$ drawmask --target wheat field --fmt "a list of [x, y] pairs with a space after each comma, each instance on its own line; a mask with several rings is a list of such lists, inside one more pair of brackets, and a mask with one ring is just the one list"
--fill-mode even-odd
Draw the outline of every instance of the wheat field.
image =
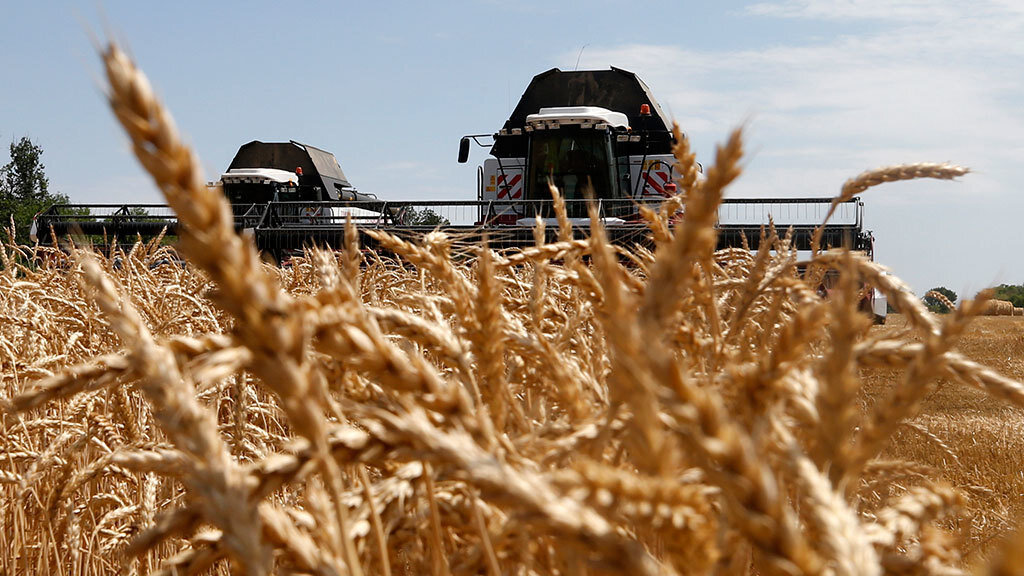
[[[822, 249], [801, 261], [782, 231], [768, 230], [760, 251], [715, 250], [717, 206], [743, 165], [743, 132], [733, 131], [700, 180], [686, 139], [677, 148], [680, 196], [645, 214], [656, 249], [612, 247], [594, 216], [588, 239], [575, 239], [554, 190], [561, 239], [513, 252], [497, 252], [435, 231], [415, 243], [370, 230], [382, 253], [361, 250], [352, 226], [343, 251], [311, 250], [284, 268], [268, 265], [235, 229], [223, 195], [207, 189], [196, 158], [134, 64], [113, 44], [104, 53], [110, 102], [138, 157], [185, 226], [175, 249], [156, 241], [108, 247], [102, 255], [85, 247], [3, 247], [0, 280], [0, 574], [835, 574], [1015, 574], [1024, 569], [1014, 534], [1021, 511], [1018, 427], [1024, 399], [1016, 319], [973, 319], [985, 305], [984, 296], [946, 316], [933, 316], [897, 278], [857, 253]], [[956, 166], [926, 164], [880, 169], [853, 178], [840, 188], [837, 203], [887, 181], [924, 177], [948, 179], [967, 173]], [[857, 307], [865, 285], [879, 288], [903, 313], [887, 326], [875, 329]], [[825, 300], [816, 290], [828, 270], [840, 271], [837, 288]], [[1002, 335], [985, 340], [995, 355], [971, 347], [989, 326]]]

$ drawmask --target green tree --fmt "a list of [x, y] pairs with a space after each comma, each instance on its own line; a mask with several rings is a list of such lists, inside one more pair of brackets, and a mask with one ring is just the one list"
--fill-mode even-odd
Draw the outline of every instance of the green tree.
[[21, 244], [27, 244], [32, 218], [40, 211], [55, 203], [68, 203], [67, 195], [49, 192], [49, 181], [45, 174], [45, 168], [41, 161], [43, 149], [26, 137], [10, 144], [10, 161], [0, 169], [0, 216], [3, 220], [3, 227], [7, 228], [12, 217], [16, 230], [16, 241]]
[[443, 226], [450, 225], [450, 221], [446, 218], [438, 214], [432, 209], [427, 207], [417, 210], [410, 205], [405, 212], [404, 222], [406, 225], [427, 226]]
[[[930, 312], [945, 314], [951, 312], [950, 308], [937, 298], [931, 295], [928, 295], [923, 299]], [[936, 292], [941, 294], [947, 298], [949, 302], [955, 304], [958, 297], [956, 293], [949, 289], [944, 287], [937, 287], [928, 292]]]
[[1024, 285], [1015, 285], [1003, 284], [995, 288], [994, 299], [1007, 300], [1012, 302], [1015, 307], [1024, 307]]

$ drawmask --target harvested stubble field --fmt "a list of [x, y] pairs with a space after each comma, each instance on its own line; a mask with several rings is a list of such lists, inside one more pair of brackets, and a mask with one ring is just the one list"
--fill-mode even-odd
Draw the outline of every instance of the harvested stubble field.
[[[138, 70], [115, 46], [104, 53], [112, 106], [143, 164], [186, 226], [178, 246], [188, 265], [157, 242], [116, 249], [106, 258], [81, 249], [3, 247], [0, 280], [0, 572], [8, 574], [255, 574], [960, 574], [972, 566], [990, 574], [1013, 574], [1024, 568], [1012, 531], [1021, 515], [1015, 431], [1024, 397], [1015, 360], [1021, 343], [1014, 318], [974, 319], [985, 299], [943, 317], [932, 316], [900, 282], [857, 254], [825, 250], [804, 263], [773, 230], [762, 251], [714, 251], [717, 205], [739, 172], [743, 148], [739, 130], [722, 146], [702, 181], [685, 138], [677, 146], [681, 195], [648, 218], [656, 250], [610, 247], [596, 217], [587, 240], [571, 240], [564, 208], [559, 209], [560, 241], [501, 254], [433, 232], [415, 244], [376, 234], [395, 259], [359, 251], [354, 228], [343, 252], [312, 251], [286, 268], [269, 267], [233, 229], [229, 206], [205, 187], [196, 161]], [[966, 171], [946, 165], [914, 165], [868, 172], [844, 184], [840, 201], [885, 181], [921, 177], [952, 178]], [[879, 287], [903, 312], [900, 320], [877, 329], [857, 310], [862, 283]], [[826, 300], [815, 290], [830, 269], [840, 270], [838, 285]]]
[[[883, 458], [919, 463], [924, 468], [910, 472], [888, 489], [899, 489], [925, 478], [940, 478], [959, 488], [966, 499], [965, 512], [959, 521], [952, 525], [965, 540], [965, 551], [972, 555], [982, 554], [991, 549], [995, 539], [1013, 529], [1024, 516], [1024, 410], [975, 388], [962, 386], [951, 380], [938, 379], [935, 388], [924, 398], [921, 414], [896, 433]], [[1024, 379], [1024, 318], [1001, 316], [983, 316], [973, 319], [957, 343], [957, 349], [966, 357], [1019, 381]], [[864, 368], [862, 372], [864, 387], [862, 402], [866, 405], [884, 396], [899, 382], [899, 374], [890, 368]], [[906, 319], [900, 314], [890, 316], [885, 326], [875, 327], [873, 333], [888, 338], [906, 328]]]

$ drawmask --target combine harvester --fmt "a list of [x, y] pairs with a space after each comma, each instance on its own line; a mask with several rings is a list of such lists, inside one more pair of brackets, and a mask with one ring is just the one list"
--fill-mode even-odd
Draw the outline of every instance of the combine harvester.
[[[300, 248], [310, 240], [302, 237], [269, 216], [283, 216], [286, 220], [305, 225], [334, 222], [352, 216], [356, 220], [381, 217], [381, 202], [371, 195], [361, 194], [349, 182], [332, 153], [298, 142], [272, 143], [254, 141], [243, 145], [217, 183], [231, 204], [237, 230], [256, 236], [258, 247], [279, 256], [286, 247]], [[178, 232], [178, 218], [168, 206], [159, 204], [57, 204], [35, 216], [31, 233], [39, 242], [46, 243], [69, 235], [95, 238], [150, 239], [162, 234], [172, 239]]]
[[[489, 148], [490, 155], [478, 169], [476, 200], [388, 201], [357, 192], [346, 178], [333, 154], [299, 142], [277, 143], [251, 142], [241, 147], [219, 182], [233, 209], [237, 229], [252, 235], [258, 248], [280, 261], [310, 245], [342, 247], [346, 220], [351, 218], [360, 230], [381, 229], [407, 238], [441, 228], [470, 243], [486, 235], [493, 248], [509, 248], [533, 244], [536, 218], [554, 219], [549, 179], [561, 190], [578, 235], [586, 236], [589, 222], [584, 188], [589, 187], [610, 240], [619, 244], [648, 243], [649, 230], [639, 215], [639, 205], [656, 206], [675, 193], [673, 148], [675, 141], [670, 122], [648, 88], [634, 73], [614, 68], [609, 70], [563, 72], [555, 68], [534, 77], [503, 127], [497, 133], [464, 136], [460, 142], [458, 162], [467, 162], [472, 143]], [[160, 205], [56, 205], [38, 215], [32, 227], [40, 242], [51, 242], [51, 234], [131, 239], [156, 237], [164, 228], [169, 237], [177, 234], [177, 220], [168, 207]], [[719, 247], [737, 247], [745, 243], [756, 250], [763, 227], [771, 221], [781, 230], [793, 229], [792, 243], [798, 250], [810, 250], [812, 233], [828, 213], [831, 198], [725, 199], [719, 214]], [[844, 246], [873, 256], [873, 237], [863, 229], [863, 202], [855, 198], [841, 205], [823, 232], [823, 246]], [[369, 248], [376, 247], [373, 238], [362, 233], [361, 241]], [[552, 240], [558, 227], [546, 227]]]
[[[490, 230], [506, 231], [517, 238], [533, 238], [516, 228], [531, 227], [537, 214], [551, 217], [551, 200], [548, 183], [551, 178], [567, 202], [569, 214], [582, 229], [588, 226], [587, 203], [582, 190], [589, 184], [612, 240], [636, 241], [646, 236], [646, 227], [639, 216], [638, 205], [657, 205], [676, 192], [673, 149], [675, 142], [671, 124], [647, 86], [633, 73], [613, 67], [609, 70], [565, 72], [555, 69], [536, 75], [498, 134], [465, 136], [460, 143], [459, 162], [467, 162], [471, 142], [490, 147], [490, 156], [478, 170], [479, 220]], [[752, 199], [725, 199], [719, 213], [719, 247], [741, 246], [744, 237], [754, 249], [770, 217], [780, 229], [794, 228], [793, 244], [799, 249], [809, 250], [814, 229], [824, 220], [832, 198], [760, 198]], [[863, 230], [863, 204], [856, 198], [841, 205], [824, 231], [823, 245], [847, 247], [872, 254], [871, 234]]]

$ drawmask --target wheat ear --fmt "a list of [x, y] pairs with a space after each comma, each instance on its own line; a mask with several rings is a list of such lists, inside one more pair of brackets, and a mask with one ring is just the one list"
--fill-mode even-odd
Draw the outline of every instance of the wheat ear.
[[127, 300], [119, 297], [113, 284], [93, 259], [83, 258], [81, 263], [84, 276], [94, 291], [95, 300], [123, 341], [127, 344], [134, 371], [140, 375], [140, 386], [154, 407], [154, 412], [162, 427], [177, 447], [191, 457], [190, 471], [185, 479], [190, 489], [203, 500], [206, 518], [225, 532], [225, 543], [232, 556], [248, 574], [257, 575], [269, 574], [271, 567], [271, 554], [260, 534], [261, 524], [256, 508], [249, 504], [246, 474], [235, 464], [217, 431], [216, 422], [212, 415], [197, 402], [195, 388], [182, 376], [171, 352], [157, 344], [137, 313]]

